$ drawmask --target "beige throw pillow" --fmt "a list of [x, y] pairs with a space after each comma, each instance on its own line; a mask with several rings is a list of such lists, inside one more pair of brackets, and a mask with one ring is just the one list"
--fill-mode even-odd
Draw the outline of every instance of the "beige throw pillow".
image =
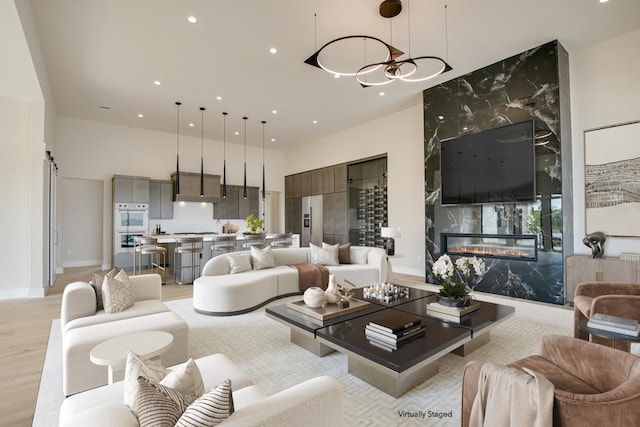
[[118, 272], [116, 268], [114, 268], [107, 273], [102, 275], [102, 272], [93, 272], [93, 278], [90, 283], [94, 289], [96, 295], [96, 299], [97, 305], [96, 310], [102, 310], [103, 308], [102, 285], [104, 281], [105, 276], [111, 277], [115, 277]]
[[271, 246], [268, 246], [264, 248], [260, 248], [252, 246], [250, 250], [252, 264], [254, 270], [272, 268], [276, 267]]
[[[351, 244], [352, 243], [345, 243], [347, 244], [343, 244], [339, 245], [338, 250], [338, 259], [340, 264], [351, 264], [350, 250]], [[321, 246], [326, 249], [331, 247], [332, 246], [326, 243], [324, 241]]]
[[326, 245], [326, 247], [320, 247], [310, 242], [310, 262], [314, 264], [334, 266], [335, 265], [339, 265], [338, 252], [339, 245]]
[[201, 396], [206, 392], [200, 370], [192, 357], [187, 362], [174, 369], [170, 370], [166, 376], [160, 380], [160, 384], [161, 384], [184, 393], [195, 396]]
[[104, 309], [106, 313], [114, 313], [121, 312], [134, 305], [133, 289], [127, 275], [124, 270], [120, 270], [120, 272], [113, 277], [105, 276], [102, 286], [102, 290]]
[[132, 352], [128, 352], [125, 368], [124, 383], [124, 402], [137, 417], [138, 411], [138, 377], [144, 377], [159, 382], [169, 373], [169, 370], [163, 366], [158, 362], [142, 358], [138, 355]]
[[184, 412], [176, 424], [176, 427], [190, 427], [213, 426], [218, 425], [227, 418], [234, 412], [234, 408], [231, 385], [231, 381], [228, 379], [192, 403]]
[[235, 253], [227, 255], [227, 259], [229, 263], [230, 270], [230, 274], [234, 274], [252, 270], [250, 259], [250, 253], [246, 252], [242, 252], [240, 253]]

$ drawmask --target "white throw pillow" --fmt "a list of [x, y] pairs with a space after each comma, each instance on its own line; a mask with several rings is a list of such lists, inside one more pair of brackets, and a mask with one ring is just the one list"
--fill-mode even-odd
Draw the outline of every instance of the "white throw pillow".
[[250, 249], [251, 259], [253, 266], [254, 270], [273, 268], [276, 266], [272, 250], [270, 245], [264, 248], [258, 248], [253, 245]]
[[187, 362], [172, 370], [163, 378], [160, 380], [160, 384], [193, 396], [201, 396], [205, 393], [205, 389], [200, 370], [192, 357]]
[[[347, 243], [345, 244], [338, 244], [338, 259], [340, 264], [351, 264], [350, 251], [351, 243]], [[332, 246], [322, 241], [322, 247], [326, 249]]]
[[234, 412], [234, 407], [232, 394], [231, 381], [228, 379], [189, 405], [184, 412], [175, 425], [177, 427], [190, 427], [213, 426], [218, 425], [227, 418]]
[[138, 393], [138, 378], [140, 376], [160, 382], [170, 371], [158, 362], [153, 361], [143, 358], [132, 352], [128, 352], [125, 368], [124, 383], [124, 402], [137, 417], [138, 413], [138, 403], [137, 399]]
[[371, 249], [370, 247], [351, 247], [350, 252], [351, 262], [354, 264], [367, 264], [368, 256]]
[[339, 245], [326, 245], [326, 247], [320, 247], [310, 242], [310, 262], [314, 264], [334, 266], [335, 265], [339, 265], [339, 260], [338, 256], [339, 250]]
[[235, 253], [227, 255], [227, 259], [229, 263], [230, 270], [230, 274], [234, 274], [252, 270], [250, 259], [250, 253], [246, 252], [242, 252], [240, 253]]
[[107, 273], [102, 275], [102, 272], [93, 272], [93, 278], [90, 282], [96, 294], [96, 304], [97, 302], [96, 310], [100, 310], [103, 309], [102, 285], [104, 281], [105, 276], [111, 277], [115, 277], [118, 272], [116, 268], [114, 268]]
[[114, 277], [105, 276], [102, 286], [102, 296], [105, 313], [114, 313], [121, 312], [134, 305], [135, 301], [134, 299], [132, 286], [126, 273], [124, 270], [120, 270], [120, 272]]

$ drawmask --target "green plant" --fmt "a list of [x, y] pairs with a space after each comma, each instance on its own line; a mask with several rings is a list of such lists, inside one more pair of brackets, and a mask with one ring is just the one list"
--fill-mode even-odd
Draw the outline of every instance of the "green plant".
[[447, 254], [443, 254], [439, 258], [432, 266], [432, 270], [437, 279], [441, 282], [442, 289], [439, 292], [441, 296], [452, 298], [463, 298], [471, 291], [467, 282], [475, 276], [479, 282], [486, 272], [484, 261], [475, 257], [468, 257], [458, 258], [454, 264]]
[[247, 225], [249, 228], [251, 233], [255, 234], [260, 233], [262, 229], [264, 226], [264, 220], [259, 218], [255, 215], [254, 214], [250, 214], [246, 219]]

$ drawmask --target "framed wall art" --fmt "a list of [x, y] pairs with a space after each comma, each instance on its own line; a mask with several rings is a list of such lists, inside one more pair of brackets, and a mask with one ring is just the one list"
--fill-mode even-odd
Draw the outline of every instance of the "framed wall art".
[[585, 155], [585, 219], [586, 233], [602, 230], [607, 236], [620, 237], [640, 237], [640, 120], [638, 120], [584, 131]]

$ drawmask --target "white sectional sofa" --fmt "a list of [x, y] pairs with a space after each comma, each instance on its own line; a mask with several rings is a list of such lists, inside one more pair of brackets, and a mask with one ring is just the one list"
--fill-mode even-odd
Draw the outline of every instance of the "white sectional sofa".
[[[307, 263], [310, 259], [310, 248], [288, 248], [272, 249], [276, 268], [253, 270], [235, 274], [230, 274], [229, 254], [218, 255], [207, 262], [203, 268], [201, 277], [194, 281], [193, 290], [193, 303], [195, 311], [202, 314], [221, 316], [241, 314], [251, 311], [275, 299], [293, 295], [300, 294], [298, 279], [298, 270], [288, 265]], [[340, 283], [346, 279], [358, 286], [364, 286], [376, 283], [384, 283], [389, 281], [391, 276], [391, 267], [384, 249], [371, 247], [351, 246], [349, 251], [352, 263], [326, 267]]]
[[160, 357], [165, 366], [183, 363], [188, 358], [189, 340], [188, 326], [182, 318], [171, 311], [161, 301], [161, 276], [156, 273], [129, 277], [133, 290], [135, 305], [119, 313], [108, 314], [103, 310], [96, 310], [97, 305], [96, 294], [92, 286], [84, 282], [74, 282], [65, 287], [62, 299], [61, 312], [63, 375], [63, 393], [67, 396], [107, 384], [108, 380], [108, 367], [93, 364], [90, 360], [89, 354], [93, 347], [106, 340], [122, 334], [153, 330], [167, 331], [173, 335], [173, 345]]
[[[215, 354], [195, 360], [202, 375], [205, 390], [209, 390], [228, 378], [231, 379], [233, 400], [235, 411], [220, 425], [245, 427], [256, 426], [289, 426], [322, 427], [327, 426], [338, 427], [344, 424], [343, 394], [339, 382], [332, 377], [324, 376], [314, 378], [269, 396], [257, 386], [230, 360], [222, 354]], [[59, 423], [60, 427], [138, 427], [138, 420], [124, 403], [124, 381], [116, 383], [77, 394], [66, 399], [61, 406]]]

